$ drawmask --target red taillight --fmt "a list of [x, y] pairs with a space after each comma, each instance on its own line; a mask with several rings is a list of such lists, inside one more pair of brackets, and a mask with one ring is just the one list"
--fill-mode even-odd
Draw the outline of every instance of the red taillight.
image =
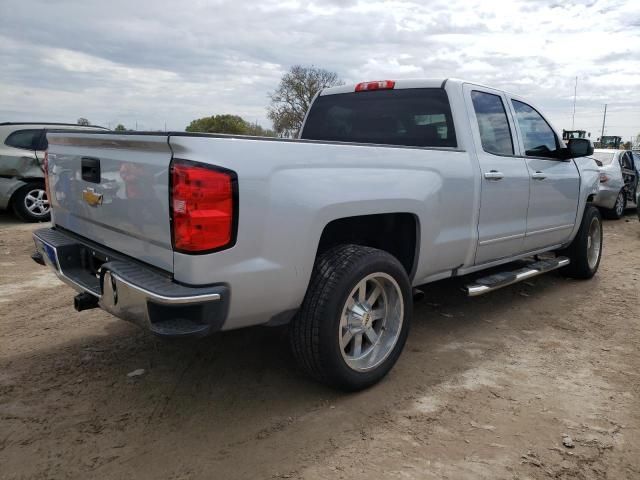
[[382, 81], [378, 81], [364, 82], [357, 84], [355, 88], [355, 92], [375, 90], [393, 89], [395, 86], [395, 81], [387, 80]]
[[171, 170], [172, 182], [171, 197], [173, 246], [175, 250], [187, 253], [201, 253], [231, 247], [235, 241], [235, 215], [237, 215], [236, 177], [233, 172], [190, 162], [179, 161], [173, 164]]

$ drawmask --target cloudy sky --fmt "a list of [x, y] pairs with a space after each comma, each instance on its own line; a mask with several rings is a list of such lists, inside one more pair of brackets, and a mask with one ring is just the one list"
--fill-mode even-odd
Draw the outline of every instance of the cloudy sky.
[[336, 71], [345, 81], [426, 77], [459, 77], [512, 91], [538, 102], [558, 128], [571, 128], [574, 81], [579, 77], [575, 126], [600, 135], [604, 103], [608, 104], [606, 134], [628, 137], [640, 133], [640, 0], [557, 0], [489, 2], [485, 0], [384, 1], [328, 0], [321, 2], [282, 0], [243, 1], [195, 0], [188, 2], [157, 0], [41, 0], [0, 0], [0, 120], [39, 120], [75, 122], [80, 115], [107, 127], [123, 122], [128, 128], [159, 129], [182, 130], [193, 118], [220, 113], [234, 113], [269, 127], [265, 111], [269, 93], [292, 64], [311, 64]]

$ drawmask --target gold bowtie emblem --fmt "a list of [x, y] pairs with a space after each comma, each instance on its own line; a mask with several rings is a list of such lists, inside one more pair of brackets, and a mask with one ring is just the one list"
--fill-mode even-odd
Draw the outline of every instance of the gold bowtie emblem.
[[94, 192], [96, 191], [92, 188], [85, 188], [82, 193], [83, 198], [86, 203], [93, 207], [96, 207], [102, 204], [103, 200], [103, 194]]

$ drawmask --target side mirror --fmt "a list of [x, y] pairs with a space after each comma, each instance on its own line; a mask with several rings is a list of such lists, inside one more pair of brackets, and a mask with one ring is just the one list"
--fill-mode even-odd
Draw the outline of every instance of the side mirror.
[[588, 156], [592, 155], [594, 151], [594, 147], [592, 142], [588, 139], [582, 138], [573, 138], [569, 140], [567, 148], [567, 158], [574, 158]]

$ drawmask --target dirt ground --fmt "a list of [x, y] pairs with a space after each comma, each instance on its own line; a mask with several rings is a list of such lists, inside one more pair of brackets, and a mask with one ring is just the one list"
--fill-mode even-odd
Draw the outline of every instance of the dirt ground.
[[[225, 333], [199, 341], [165, 342], [99, 310], [77, 313], [72, 308], [73, 292], [44, 268], [30, 261], [32, 225], [22, 225], [7, 214], [0, 214], [0, 479], [67, 478], [269, 479], [274, 478], [343, 479], [539, 479], [640, 479], [640, 224], [630, 211], [625, 219], [605, 223], [605, 254], [597, 277], [590, 281], [573, 281], [552, 273], [473, 300], [460, 293], [461, 280], [443, 282], [426, 287], [427, 299], [416, 305], [412, 330], [405, 352], [391, 374], [379, 385], [359, 394], [340, 394], [308, 380], [295, 369], [282, 329], [257, 328]], [[144, 368], [145, 374], [131, 378], [127, 373]]]

